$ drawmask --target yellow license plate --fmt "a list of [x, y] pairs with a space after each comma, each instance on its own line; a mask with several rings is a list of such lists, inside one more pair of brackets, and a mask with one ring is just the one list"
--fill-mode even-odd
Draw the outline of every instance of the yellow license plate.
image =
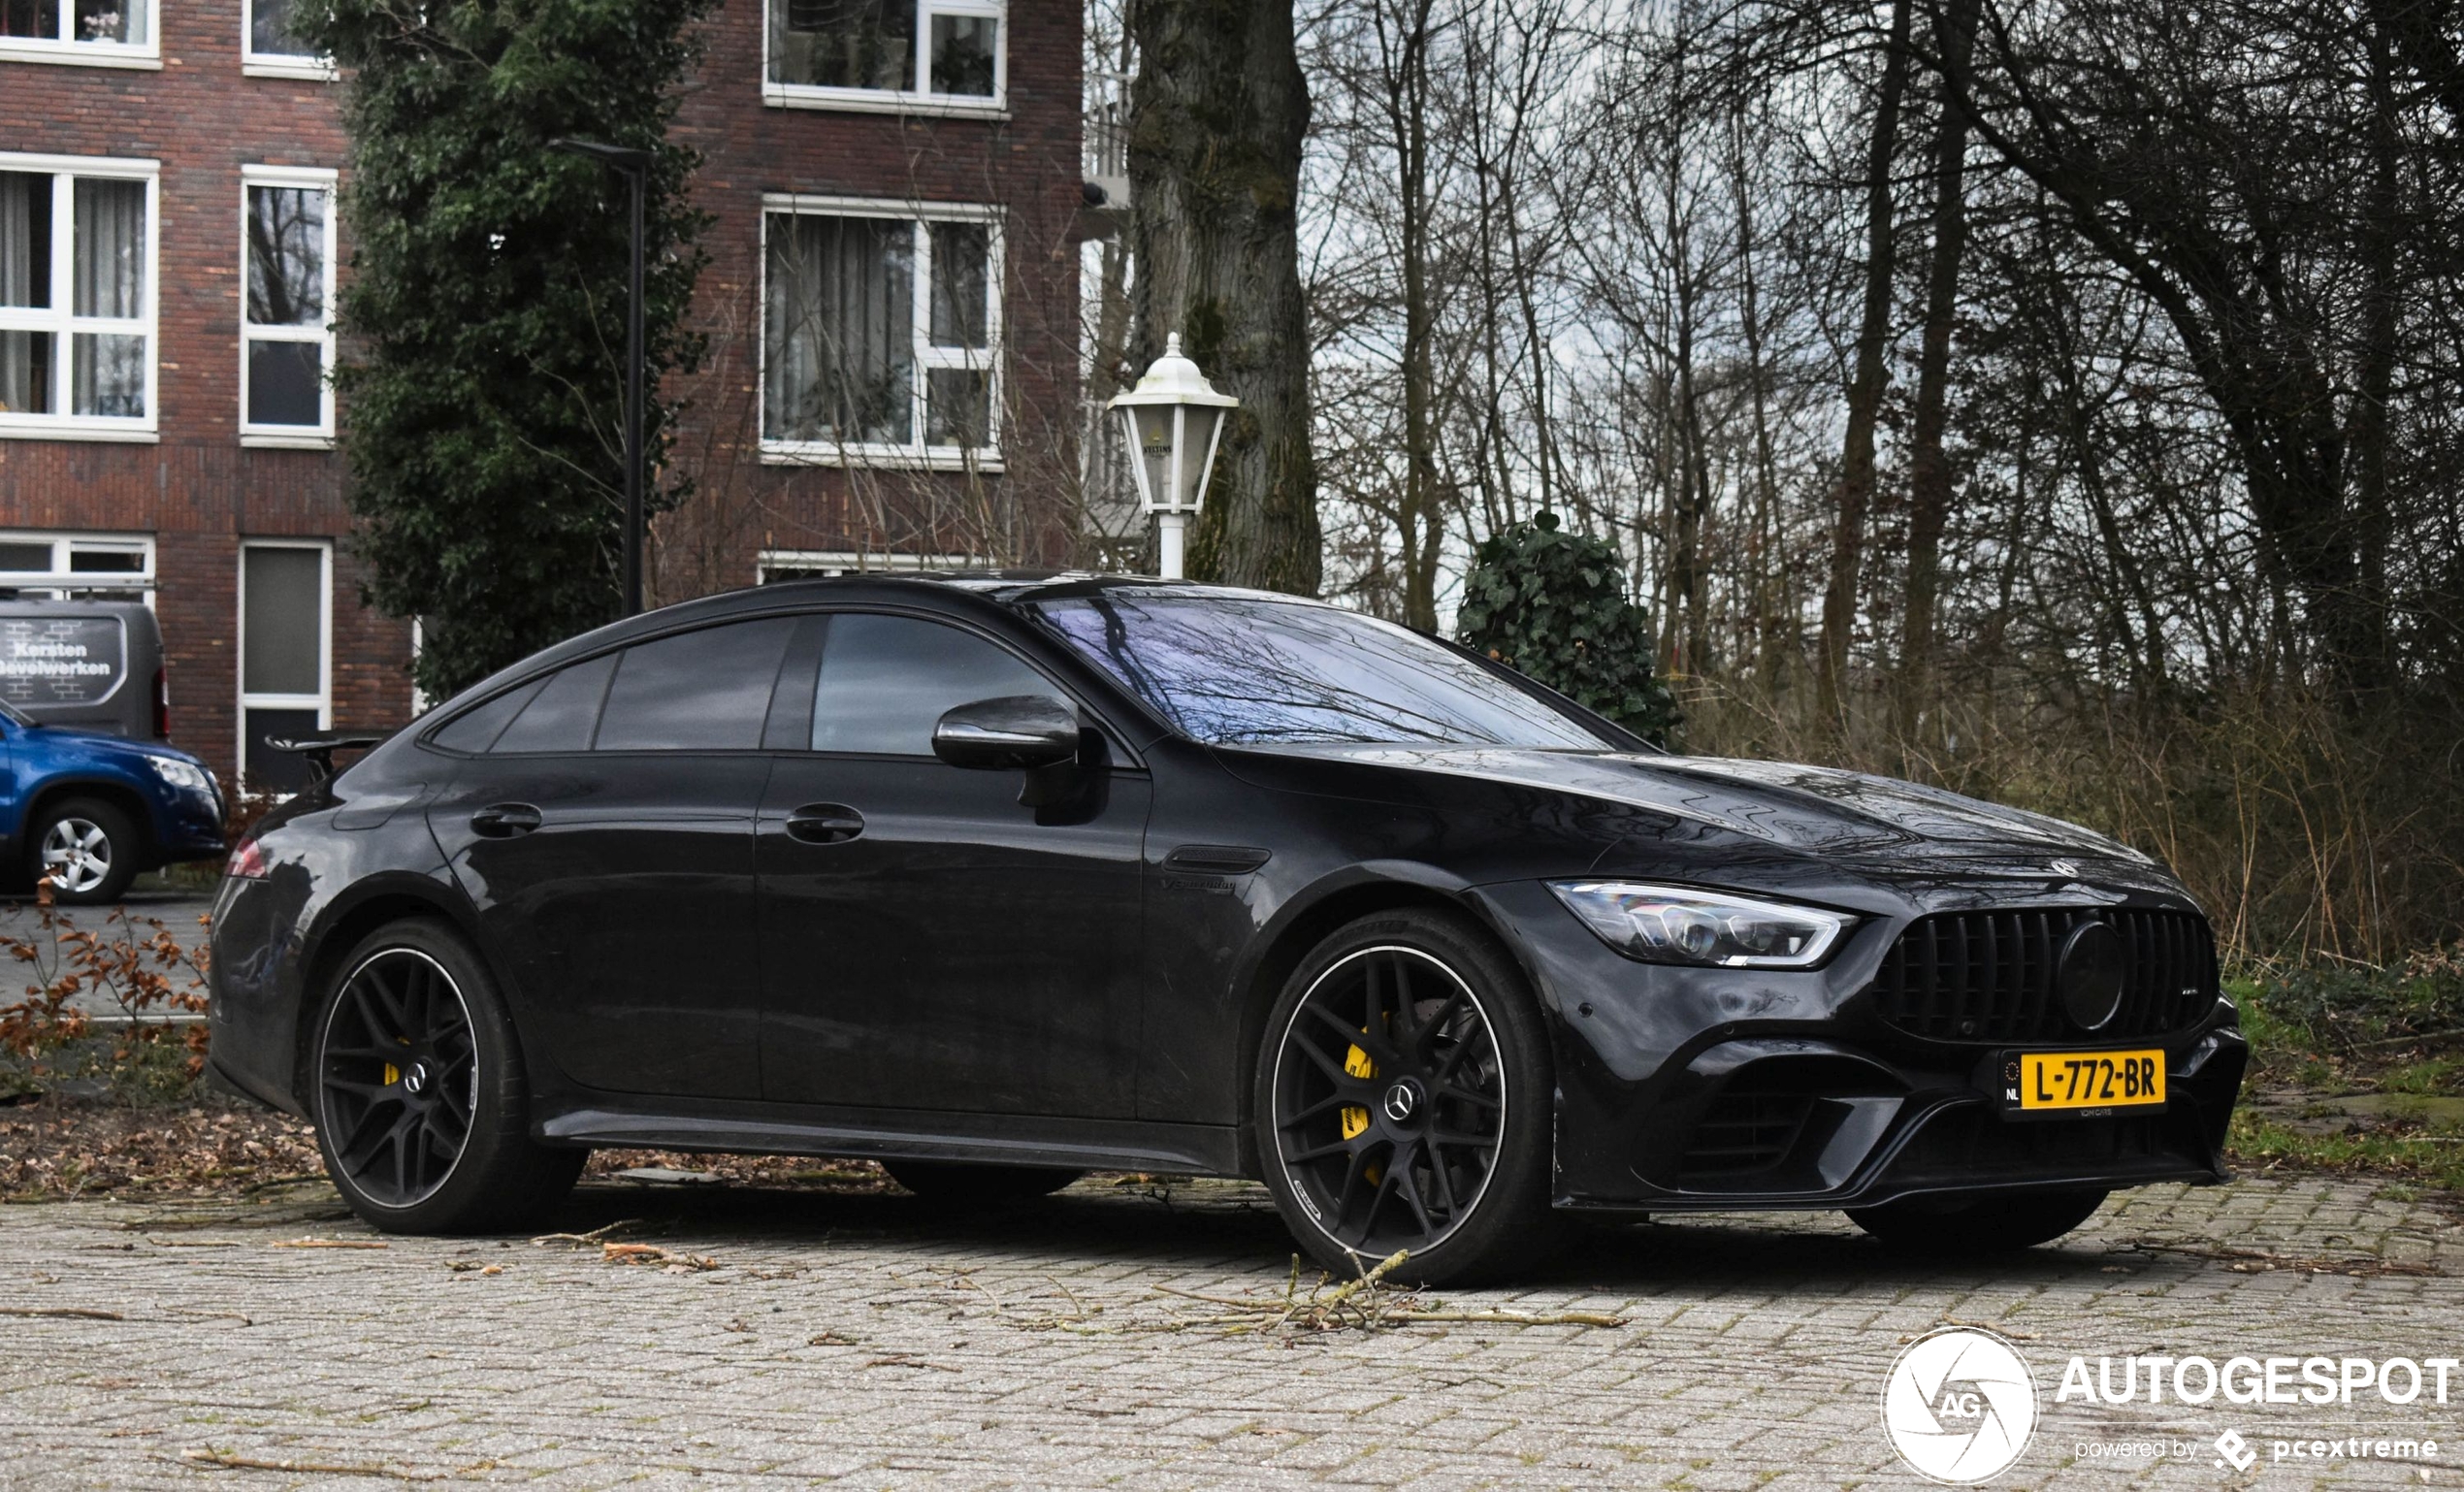
[[2024, 1112], [2118, 1109], [2161, 1106], [2165, 1101], [2165, 1054], [2160, 1050], [2109, 1052], [2025, 1054], [2018, 1055], [2015, 1090], [2016, 1108]]

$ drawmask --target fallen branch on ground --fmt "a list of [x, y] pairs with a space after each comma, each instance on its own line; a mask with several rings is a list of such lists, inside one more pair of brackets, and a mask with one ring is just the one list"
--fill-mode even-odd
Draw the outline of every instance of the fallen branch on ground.
[[1398, 1250], [1354, 1280], [1329, 1291], [1330, 1277], [1322, 1275], [1306, 1297], [1298, 1291], [1300, 1261], [1295, 1255], [1284, 1292], [1279, 1297], [1238, 1297], [1208, 1294], [1158, 1285], [1156, 1292], [1230, 1309], [1231, 1314], [1175, 1320], [1154, 1329], [1222, 1328], [1227, 1334], [1277, 1332], [1320, 1332], [1350, 1329], [1373, 1330], [1425, 1323], [1485, 1323], [1522, 1326], [1570, 1325], [1614, 1329], [1629, 1324], [1624, 1317], [1594, 1312], [1529, 1313], [1505, 1309], [1449, 1309], [1434, 1302], [1422, 1304], [1416, 1289], [1396, 1293], [1384, 1283], [1386, 1277], [1409, 1257], [1408, 1250]]

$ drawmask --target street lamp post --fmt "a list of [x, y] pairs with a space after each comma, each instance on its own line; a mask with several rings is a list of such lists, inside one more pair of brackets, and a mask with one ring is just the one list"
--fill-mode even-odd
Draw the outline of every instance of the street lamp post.
[[575, 139], [557, 139], [548, 143], [553, 149], [596, 159], [626, 177], [630, 189], [630, 270], [624, 405], [625, 524], [622, 550], [623, 615], [634, 615], [642, 609], [646, 473], [644, 470], [645, 389], [644, 384], [645, 285], [644, 203], [651, 151]]
[[1109, 405], [1119, 412], [1134, 455], [1132, 468], [1144, 510], [1157, 519], [1159, 574], [1166, 579], [1183, 579], [1186, 523], [1202, 506], [1225, 418], [1240, 401], [1216, 392], [1193, 362], [1183, 354], [1178, 333], [1169, 335], [1165, 353], [1152, 363], [1133, 389], [1114, 397]]

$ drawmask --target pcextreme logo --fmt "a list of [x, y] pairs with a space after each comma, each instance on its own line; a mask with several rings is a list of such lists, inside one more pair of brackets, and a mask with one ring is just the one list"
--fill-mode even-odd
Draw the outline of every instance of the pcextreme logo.
[[2038, 1408], [2035, 1384], [2024, 1360], [2006, 1340], [1974, 1328], [1946, 1328], [1918, 1339], [1899, 1355], [1885, 1383], [1882, 1408], [1883, 1424], [1896, 1449], [1912, 1470], [1932, 1481], [1956, 1484], [1981, 1483], [2004, 1471], [2024, 1452], [2034, 1431]]

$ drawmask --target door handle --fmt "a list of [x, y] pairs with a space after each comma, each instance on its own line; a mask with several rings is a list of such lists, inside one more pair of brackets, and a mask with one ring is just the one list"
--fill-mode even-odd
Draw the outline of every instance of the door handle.
[[511, 838], [526, 834], [541, 827], [543, 820], [540, 810], [529, 804], [515, 802], [490, 805], [474, 811], [470, 820], [472, 829], [481, 836], [493, 838]]
[[786, 821], [786, 831], [791, 837], [806, 843], [823, 844], [845, 842], [860, 835], [865, 826], [864, 818], [856, 809], [842, 804], [823, 803], [805, 805], [792, 811]]

